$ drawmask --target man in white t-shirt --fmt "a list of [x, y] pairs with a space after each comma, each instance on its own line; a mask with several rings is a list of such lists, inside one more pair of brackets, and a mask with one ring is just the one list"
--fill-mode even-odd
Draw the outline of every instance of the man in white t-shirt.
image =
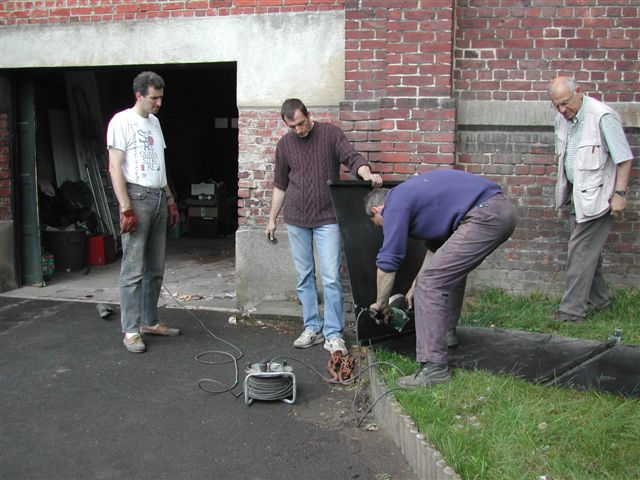
[[120, 279], [121, 324], [124, 335], [123, 344], [131, 353], [143, 353], [146, 349], [141, 333], [176, 337], [180, 331], [158, 322], [157, 306], [164, 273], [167, 220], [172, 228], [176, 225], [179, 215], [175, 201], [167, 181], [164, 155], [165, 143], [159, 121], [156, 116], [162, 104], [164, 81], [156, 72], [141, 72], [134, 80], [133, 87], [136, 102], [133, 107], [117, 113], [109, 123], [107, 131], [107, 144], [109, 151], [109, 169], [114, 190], [120, 206], [120, 226], [123, 252]]

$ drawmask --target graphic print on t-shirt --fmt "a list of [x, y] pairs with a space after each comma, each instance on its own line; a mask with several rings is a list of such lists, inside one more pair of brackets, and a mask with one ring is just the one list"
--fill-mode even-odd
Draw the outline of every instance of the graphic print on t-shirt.
[[149, 172], [155, 172], [160, 170], [159, 157], [154, 147], [155, 143], [151, 130], [138, 129], [136, 137], [139, 146], [135, 149], [136, 155], [136, 169], [139, 175], [143, 178], [147, 176]]

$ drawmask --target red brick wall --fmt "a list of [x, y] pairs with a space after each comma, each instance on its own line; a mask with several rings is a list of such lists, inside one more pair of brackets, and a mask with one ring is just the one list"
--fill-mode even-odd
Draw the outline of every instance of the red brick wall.
[[5, 0], [0, 3], [0, 25], [73, 23], [78, 22], [105, 22], [129, 20], [164, 19], [179, 17], [202, 17], [206, 16], [294, 12], [307, 11], [316, 12], [343, 8], [344, 0], [169, 0], [133, 1], [129, 0], [88, 0], [17, 1]]
[[[513, 239], [490, 261], [506, 285], [521, 281], [524, 289], [541, 287], [562, 274], [567, 239], [566, 212], [557, 214], [552, 206], [555, 177], [551, 126], [535, 127], [504, 125], [480, 128], [457, 124], [456, 101], [490, 100], [496, 103], [546, 101], [547, 81], [559, 73], [573, 74], [587, 93], [608, 102], [640, 102], [640, 7], [637, 0], [249, 0], [131, 2], [127, 0], [53, 0], [49, 2], [4, 1], [0, 3], [0, 25], [134, 20], [157, 18], [335, 10], [345, 10], [345, 101], [336, 109], [311, 112], [316, 119], [340, 123], [353, 143], [387, 179], [401, 179], [432, 168], [462, 168], [497, 180], [517, 203], [521, 221]], [[278, 111], [240, 111], [239, 223], [243, 226], [264, 226], [269, 210], [275, 142], [286, 130]], [[616, 224], [605, 257], [605, 267], [624, 283], [625, 278], [639, 278], [640, 260], [637, 180], [640, 174], [636, 165], [629, 210], [623, 222]], [[640, 132], [638, 126], [627, 131], [636, 156], [640, 150]]]
[[[240, 110], [238, 123], [239, 127], [239, 162], [238, 185], [238, 220], [239, 226], [266, 226], [271, 202], [271, 194], [273, 187], [273, 174], [276, 142], [289, 130], [281, 118], [279, 108], [271, 110]], [[337, 110], [316, 110], [309, 108], [310, 115], [314, 120], [337, 123]], [[282, 223], [282, 215], [278, 220]]]
[[[548, 101], [547, 88], [549, 80], [560, 74], [573, 75], [590, 96], [609, 102], [640, 101], [640, 65], [638, 52], [640, 48], [640, 5], [634, 0], [609, 0], [605, 2], [574, 0], [527, 2], [508, 0], [480, 1], [460, 0], [456, 2], [456, 17], [454, 87], [456, 97], [463, 100], [488, 100], [506, 104], [509, 100], [522, 107], [523, 101]], [[550, 282], [561, 280], [566, 259], [566, 243], [568, 236], [568, 210], [555, 211], [553, 204], [556, 173], [552, 127], [505, 125], [489, 126], [458, 126], [456, 148], [457, 164], [469, 171], [497, 180], [517, 204], [520, 221], [511, 239], [503, 248], [504, 255], [493, 256], [487, 266], [524, 291], [547, 289]], [[640, 172], [636, 164], [632, 190], [629, 196], [630, 205], [622, 221], [616, 223], [606, 248], [604, 258], [607, 279], [618, 285], [633, 284], [640, 276], [640, 223], [637, 212], [640, 197], [637, 185]], [[640, 125], [627, 129], [627, 137], [637, 158], [640, 148]]]
[[[640, 100], [639, 70], [640, 28], [640, 6], [632, 0], [610, 0], [603, 2], [580, 0], [534, 2], [514, 0], [455, 1], [455, 23], [453, 19], [454, 1], [421, 2], [408, 0], [394, 2], [346, 1], [346, 100], [341, 106], [341, 121], [351, 140], [388, 179], [400, 179], [431, 168], [461, 168], [497, 181], [517, 204], [521, 222], [511, 240], [485, 264], [487, 282], [521, 290], [544, 290], [561, 279], [568, 235], [567, 211], [556, 212], [553, 205], [556, 168], [554, 156], [552, 127], [501, 125], [490, 127], [457, 126], [453, 100], [547, 101], [547, 82], [560, 73], [573, 74], [590, 96], [610, 102]], [[631, 206], [623, 221], [616, 224], [604, 257], [609, 279], [619, 284], [627, 284], [640, 273], [640, 224], [636, 212], [639, 194], [630, 195]], [[626, 131], [637, 156], [640, 146], [640, 133], [637, 128]], [[634, 174], [636, 184], [640, 173], [636, 167]]]
[[607, 102], [640, 101], [639, 65], [640, 35], [640, 5], [637, 0], [552, 0], [538, 1], [494, 0], [490, 1], [458, 0], [456, 4], [455, 89], [458, 97], [464, 99], [489, 100], [547, 100], [546, 88], [549, 80], [559, 73], [575, 73], [575, 78], [587, 90]]
[[382, 2], [378, 0], [347, 0], [346, 5], [346, 95], [341, 107], [342, 126], [359, 151], [366, 153], [377, 171], [382, 172], [387, 179], [401, 178], [442, 165], [454, 165], [455, 123], [455, 104], [452, 97], [452, 80], [453, 0], [435, 0], [428, 2], [413, 0], [400, 0], [393, 2]]

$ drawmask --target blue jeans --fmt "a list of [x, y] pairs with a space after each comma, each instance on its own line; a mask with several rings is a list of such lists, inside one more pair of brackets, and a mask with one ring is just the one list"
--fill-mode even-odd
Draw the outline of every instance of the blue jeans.
[[[289, 242], [294, 263], [297, 273], [297, 293], [302, 304], [304, 327], [311, 329], [315, 332], [322, 331], [325, 338], [330, 339], [341, 336], [344, 325], [343, 291], [340, 276], [341, 246], [339, 228], [336, 223], [315, 228], [304, 228], [291, 225], [287, 225]], [[314, 240], [318, 252], [324, 295], [324, 321], [320, 316], [319, 312], [313, 248]]]
[[123, 252], [119, 284], [120, 296], [122, 332], [127, 333], [138, 332], [140, 324], [152, 326], [158, 323], [157, 306], [164, 274], [167, 218], [167, 211], [165, 195], [163, 189], [152, 189], [133, 184], [127, 184], [127, 190], [138, 222], [136, 232], [122, 234], [122, 246]]

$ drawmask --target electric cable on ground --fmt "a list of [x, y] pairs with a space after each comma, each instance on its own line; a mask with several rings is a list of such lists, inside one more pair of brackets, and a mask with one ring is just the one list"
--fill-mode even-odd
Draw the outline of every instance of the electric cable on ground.
[[[391, 393], [400, 389], [399, 387], [393, 387], [388, 389], [376, 399], [372, 401], [368, 408], [366, 409], [361, 418], [358, 418], [357, 409], [357, 400], [360, 386], [358, 383], [352, 403], [353, 414], [356, 421], [356, 426], [359, 428], [364, 420], [377, 404], [381, 400]], [[362, 372], [361, 365], [361, 361], [358, 361], [358, 371], [357, 378], [361, 377], [368, 369], [381, 365], [386, 365], [400, 372], [404, 377], [405, 373], [396, 365], [389, 362], [375, 362], [369, 365]], [[355, 332], [356, 336], [356, 344], [360, 347], [359, 334], [358, 328], [360, 316], [366, 311], [368, 315], [368, 309], [362, 308], [361, 309], [356, 318]], [[354, 304], [354, 308], [357, 310], [358, 306]]]
[[[234, 369], [234, 382], [230, 387], [217, 380], [209, 378], [203, 378], [198, 381], [199, 388], [209, 393], [219, 394], [228, 392], [238, 399], [245, 391], [235, 394], [232, 390], [237, 387], [239, 382], [239, 373], [238, 362], [244, 355], [243, 351], [235, 345], [214, 334], [195, 313], [178, 300], [163, 283], [162, 286], [173, 300], [183, 309], [196, 319], [201, 326], [210, 336], [234, 349], [237, 355], [221, 350], [209, 350], [200, 352], [194, 357], [197, 362], [210, 365], [222, 365], [233, 363]], [[397, 387], [389, 389], [372, 402], [363, 415], [359, 419], [356, 408], [360, 387], [362, 376], [371, 368], [381, 365], [386, 365], [397, 370], [404, 376], [404, 372], [400, 368], [389, 362], [375, 362], [362, 369], [360, 355], [357, 360], [358, 368], [358, 373], [345, 380], [341, 381], [326, 377], [305, 362], [293, 357], [281, 355], [272, 359], [268, 364], [272, 364], [278, 359], [295, 361], [305, 367], [324, 382], [329, 384], [348, 385], [356, 383], [356, 389], [352, 403], [353, 413], [358, 429], [366, 417], [380, 400], [390, 393], [398, 389]], [[290, 377], [274, 375], [273, 377], [261, 378], [253, 376], [247, 379], [248, 394], [254, 399], [263, 400], [277, 400], [290, 397], [293, 386]], [[356, 343], [359, 347], [358, 325], [360, 317], [368, 309], [361, 309], [357, 316], [355, 325]], [[208, 355], [221, 355], [228, 358], [225, 360], [206, 360], [201, 358]], [[212, 383], [220, 386], [220, 389], [204, 388], [206, 383]]]
[[277, 376], [265, 377], [249, 376], [246, 385], [246, 393], [249, 398], [266, 401], [286, 399], [292, 397], [294, 388], [292, 378], [287, 376]]
[[[235, 377], [233, 385], [227, 386], [218, 380], [209, 378], [203, 378], [198, 381], [198, 387], [209, 393], [213, 393], [217, 394], [221, 393], [230, 392], [234, 397], [238, 398], [243, 393], [235, 394], [232, 390], [238, 385], [239, 375], [238, 362], [244, 355], [242, 351], [235, 345], [215, 335], [204, 323], [200, 318], [175, 297], [163, 282], [162, 285], [172, 299], [183, 309], [196, 319], [203, 329], [211, 336], [217, 340], [228, 345], [237, 352], [237, 356], [222, 350], [211, 350], [199, 352], [195, 357], [196, 362], [211, 365], [224, 365], [229, 363], [233, 363], [235, 372]], [[225, 361], [205, 360], [201, 358], [208, 355], [221, 355], [228, 358]], [[212, 383], [220, 386], [221, 389], [212, 390], [203, 386], [207, 383]]]

